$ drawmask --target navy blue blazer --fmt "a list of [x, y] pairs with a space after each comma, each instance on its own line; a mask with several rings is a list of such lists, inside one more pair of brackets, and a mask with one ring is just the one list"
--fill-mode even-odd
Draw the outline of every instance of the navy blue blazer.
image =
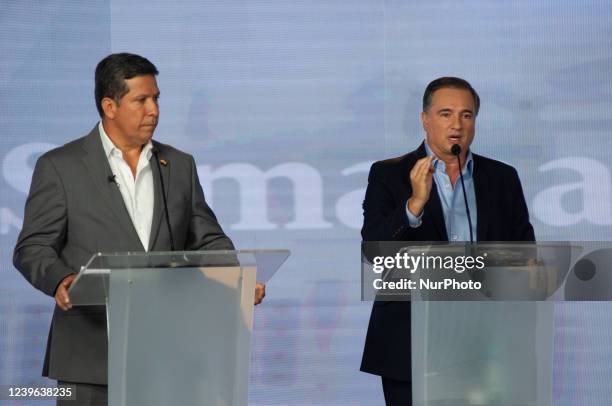
[[[448, 241], [442, 208], [434, 180], [429, 200], [425, 206], [421, 225], [417, 228], [410, 228], [406, 214], [406, 203], [412, 192], [409, 174], [416, 162], [427, 155], [422, 143], [416, 150], [400, 157], [376, 162], [371, 166], [365, 198], [363, 203], [364, 221], [361, 232], [363, 241]], [[529, 221], [528, 211], [519, 177], [514, 167], [473, 153], [474, 166], [473, 171], [477, 210], [477, 241], [535, 241], [534, 230]], [[402, 381], [411, 381], [411, 302], [395, 302], [375, 301], [372, 309], [361, 366], [362, 371]]]

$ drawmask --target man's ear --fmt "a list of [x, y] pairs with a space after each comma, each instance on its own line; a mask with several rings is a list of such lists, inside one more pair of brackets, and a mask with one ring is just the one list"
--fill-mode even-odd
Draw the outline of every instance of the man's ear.
[[421, 114], [421, 119], [423, 128], [426, 132], [428, 131], [429, 123], [429, 117], [428, 115], [424, 110]]
[[101, 101], [101, 106], [105, 116], [109, 118], [110, 119], [114, 119], [116, 112], [117, 108], [117, 104], [113, 99], [108, 97], [104, 97]]

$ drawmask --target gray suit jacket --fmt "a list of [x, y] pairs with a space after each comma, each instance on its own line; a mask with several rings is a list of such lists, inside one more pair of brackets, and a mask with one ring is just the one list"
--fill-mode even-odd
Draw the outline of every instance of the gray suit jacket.
[[[67, 275], [78, 271], [95, 252], [144, 251], [118, 188], [109, 178], [112, 174], [96, 125], [88, 135], [46, 153], [37, 160], [25, 208], [24, 223], [15, 248], [13, 260], [15, 266], [33, 286], [53, 297], [58, 285]], [[107, 349], [106, 316], [103, 306], [76, 307], [66, 312], [56, 306], [48, 339], [43, 375], [63, 381], [107, 384]], [[159, 152], [159, 158], [168, 161], [161, 169], [166, 191], [169, 215], [176, 250], [233, 250], [233, 244], [220, 227], [214, 214], [205, 201], [193, 157], [169, 146], [154, 141], [154, 146]], [[154, 155], [151, 159], [154, 182], [154, 208], [149, 251], [170, 250], [170, 240], [165, 221], [158, 167]]]

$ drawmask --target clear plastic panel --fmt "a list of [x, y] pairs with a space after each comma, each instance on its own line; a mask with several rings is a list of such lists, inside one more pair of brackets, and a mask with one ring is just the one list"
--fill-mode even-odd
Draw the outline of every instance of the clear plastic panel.
[[554, 303], [546, 302], [431, 302], [412, 303], [412, 324], [413, 384], [414, 402], [416, 406], [476, 406], [485, 405], [508, 406], [550, 406], [552, 389], [553, 328]]
[[175, 269], [180, 268], [207, 267], [240, 266], [257, 266], [258, 282], [268, 282], [290, 255], [289, 250], [242, 250], [240, 251], [185, 251], [163, 252], [149, 252], [99, 253], [94, 255], [82, 269], [69, 289], [69, 294], [74, 305], [100, 305], [105, 304], [108, 293], [108, 277], [111, 271], [117, 269], [138, 269], [143, 270], [163, 268]]
[[248, 402], [248, 385], [255, 282], [269, 280], [290, 254], [288, 250], [208, 251], [95, 254], [81, 271], [68, 291], [75, 305], [106, 304], [109, 336], [109, 405], [185, 405], [246, 406]]
[[[488, 264], [487, 287], [489, 294], [468, 299], [473, 301], [437, 301], [441, 298], [414, 296], [412, 306], [412, 355], [413, 397], [415, 406], [550, 406], [552, 402], [552, 375], [554, 332], [554, 302], [539, 302], [558, 290], [559, 284], [542, 283], [538, 277], [535, 281], [547, 289], [533, 289], [533, 273], [541, 268], [525, 265], [525, 258], [538, 257], [538, 263], [558, 269], [559, 279], [563, 281], [573, 259], [581, 249], [570, 244], [543, 243], [538, 245], [504, 244], [483, 244], [477, 249], [486, 249], [490, 257], [499, 260]], [[448, 247], [431, 247], [430, 254], [447, 254]], [[515, 301], [502, 301], [511, 298]], [[465, 249], [459, 245], [456, 249]]]
[[114, 270], [110, 276], [110, 294], [108, 306], [109, 328], [109, 405], [181, 405], [242, 406], [247, 404], [249, 367], [255, 279], [255, 267], [184, 267], [179, 269], [173, 268], [136, 269]]

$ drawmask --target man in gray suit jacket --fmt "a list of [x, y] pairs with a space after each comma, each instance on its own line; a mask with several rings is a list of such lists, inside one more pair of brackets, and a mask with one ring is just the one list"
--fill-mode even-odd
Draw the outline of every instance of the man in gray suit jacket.
[[[88, 135], [46, 153], [37, 161], [26, 206], [23, 226], [14, 251], [14, 265], [34, 287], [55, 298], [56, 304], [48, 340], [43, 375], [60, 381], [77, 384], [77, 401], [68, 404], [105, 404], [107, 377], [107, 338], [104, 306], [72, 307], [67, 291], [81, 266], [96, 252], [192, 250], [234, 250], [233, 244], [223, 231], [205, 200], [192, 156], [151, 139], [159, 118], [158, 98], [160, 93], [155, 78], [159, 71], [146, 58], [125, 53], [110, 55], [101, 61], [96, 68], [95, 98], [101, 120]], [[265, 286], [258, 284], [254, 303], [259, 303], [265, 294]], [[165, 214], [162, 190], [166, 193], [168, 218]]]

